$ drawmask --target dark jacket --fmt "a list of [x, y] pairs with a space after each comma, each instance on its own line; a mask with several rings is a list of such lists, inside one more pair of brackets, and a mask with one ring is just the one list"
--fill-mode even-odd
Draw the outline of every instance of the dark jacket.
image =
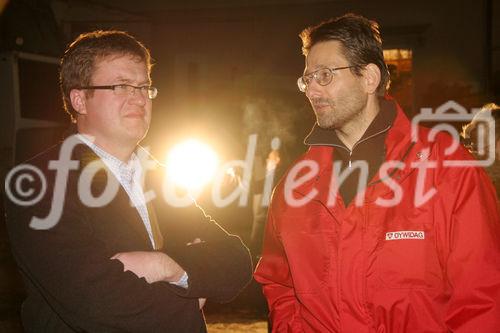
[[[78, 181], [84, 168], [98, 157], [84, 143], [73, 148], [72, 159], [80, 162], [78, 169], [69, 171], [62, 215], [58, 223], [48, 230], [35, 230], [29, 226], [33, 216], [46, 217], [50, 211], [53, 198], [56, 171], [48, 167], [49, 161], [58, 159], [61, 143], [27, 162], [41, 170], [47, 181], [47, 189], [41, 201], [32, 206], [24, 207], [7, 200], [7, 223], [13, 253], [23, 277], [28, 295], [22, 307], [22, 318], [25, 331], [33, 332], [206, 332], [206, 327], [198, 303], [199, 296], [220, 302], [229, 301], [237, 295], [250, 280], [252, 266], [248, 250], [237, 236], [230, 235], [195, 206], [181, 209], [174, 209], [166, 204], [161, 191], [162, 169], [148, 173], [145, 192], [152, 188], [157, 195], [153, 202], [165, 245], [162, 249], [185, 269], [189, 277], [189, 288], [185, 289], [163, 282], [149, 284], [129, 271], [123, 273], [123, 265], [117, 260], [109, 260], [117, 252], [153, 250], [144, 225], [136, 209], [130, 205], [128, 196], [121, 186], [110, 203], [102, 207], [89, 208], [82, 203], [78, 194]], [[101, 170], [92, 178], [91, 189], [95, 198], [104, 191], [108, 179], [105, 171]], [[186, 246], [196, 238], [201, 238], [202, 243]], [[38, 181], [37, 190], [43, 185]]]

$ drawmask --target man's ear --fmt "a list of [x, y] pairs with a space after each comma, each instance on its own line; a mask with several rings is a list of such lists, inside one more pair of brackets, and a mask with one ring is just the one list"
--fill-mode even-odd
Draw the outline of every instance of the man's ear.
[[86, 104], [85, 106], [86, 98], [85, 93], [83, 90], [73, 89], [70, 92], [70, 98], [73, 109], [79, 114], [86, 114]]
[[364, 80], [366, 92], [369, 94], [373, 94], [377, 92], [377, 89], [381, 80], [381, 73], [379, 67], [372, 63], [371, 63], [367, 65], [366, 64], [364, 71]]

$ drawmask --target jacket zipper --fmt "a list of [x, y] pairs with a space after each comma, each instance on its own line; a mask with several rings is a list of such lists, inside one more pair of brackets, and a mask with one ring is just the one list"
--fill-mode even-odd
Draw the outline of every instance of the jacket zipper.
[[352, 166], [352, 154], [355, 147], [361, 143], [366, 141], [389, 130], [390, 129], [392, 125], [389, 125], [388, 127], [363, 139], [359, 141], [354, 144], [352, 149], [348, 149], [347, 147], [336, 144], [328, 144], [324, 143], [310, 144], [310, 146], [320, 146], [324, 145], [328, 146], [332, 146], [346, 150], [349, 152], [349, 156], [348, 167], [351, 168]]
[[387, 131], [391, 128], [392, 124], [390, 125], [384, 129], [365, 138], [361, 140], [360, 140], [354, 144], [351, 150], [349, 150], [349, 156], [348, 167], [351, 168], [352, 164], [352, 154], [356, 146], [357, 146], [361, 143], [366, 141]]

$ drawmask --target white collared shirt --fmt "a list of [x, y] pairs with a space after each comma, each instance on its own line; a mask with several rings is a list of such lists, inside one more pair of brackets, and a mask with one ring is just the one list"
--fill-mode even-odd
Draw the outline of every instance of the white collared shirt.
[[153, 236], [152, 229], [147, 208], [143, 190], [143, 168], [140, 160], [135, 152], [134, 152], [128, 162], [124, 162], [110, 154], [95, 144], [86, 137], [84, 135], [78, 134], [78, 138], [93, 150], [96, 154], [110, 170], [129, 196], [132, 206], [136, 208], [145, 226], [153, 248], [155, 248], [155, 244]]
[[[155, 244], [145, 198], [143, 190], [143, 183], [144, 179], [143, 174], [143, 167], [140, 160], [135, 152], [131, 156], [128, 162], [124, 162], [110, 154], [95, 144], [82, 134], [77, 134], [78, 138], [96, 153], [110, 170], [127, 193], [131, 201], [132, 206], [136, 208], [145, 226], [153, 248], [155, 248]], [[185, 271], [181, 278], [176, 282], [168, 282], [183, 288], [188, 288], [188, 276]], [[130, 179], [128, 182], [126, 178]]]

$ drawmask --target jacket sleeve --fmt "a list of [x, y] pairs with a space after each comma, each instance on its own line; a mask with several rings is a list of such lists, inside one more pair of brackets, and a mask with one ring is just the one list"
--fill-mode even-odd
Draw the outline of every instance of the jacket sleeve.
[[[107, 245], [94, 236], [86, 213], [77, 201], [66, 198], [63, 214], [56, 226], [47, 230], [34, 230], [29, 226], [32, 216], [42, 217], [47, 215], [52, 200], [44, 200], [34, 207], [30, 208], [17, 206], [11, 202], [7, 202], [7, 219], [12, 251], [27, 282], [52, 308], [65, 323], [77, 331], [100, 332], [198, 332], [204, 326], [202, 314], [199, 310], [198, 299], [180, 297], [169, 284], [161, 282], [150, 284], [129, 272], [123, 272], [123, 265], [118, 261], [109, 259], [114, 254], [107, 249]], [[44, 326], [42, 317], [38, 325]]]
[[[252, 262], [249, 250], [238, 236], [229, 234], [197, 205], [183, 209], [182, 213], [177, 212], [176, 223], [184, 226], [184, 235], [187, 228], [189, 236], [175, 246], [166, 248], [165, 253], [174, 259], [188, 274], [188, 289], [176, 288], [179, 295], [196, 298], [200, 297], [209, 299], [218, 302], [228, 302], [236, 297], [251, 280], [252, 276]], [[197, 238], [201, 239], [200, 243], [189, 245], [185, 244]]]
[[444, 201], [449, 208], [450, 224], [447, 228], [447, 259], [445, 263], [446, 274], [451, 290], [445, 321], [449, 330], [455, 333], [477, 332], [479, 328], [481, 332], [496, 333], [500, 327], [500, 220], [495, 191], [485, 172], [481, 169], [473, 167], [468, 168], [456, 168], [451, 173], [455, 175], [447, 179], [452, 181], [448, 181], [439, 192], [446, 193]]
[[277, 235], [272, 214], [272, 210], [270, 207], [266, 229], [262, 256], [258, 264], [254, 274], [255, 280], [263, 285], [263, 291], [268, 303], [272, 328], [272, 332], [303, 332], [299, 310], [299, 305], [294, 292], [293, 285], [287, 260], [282, 244]]

